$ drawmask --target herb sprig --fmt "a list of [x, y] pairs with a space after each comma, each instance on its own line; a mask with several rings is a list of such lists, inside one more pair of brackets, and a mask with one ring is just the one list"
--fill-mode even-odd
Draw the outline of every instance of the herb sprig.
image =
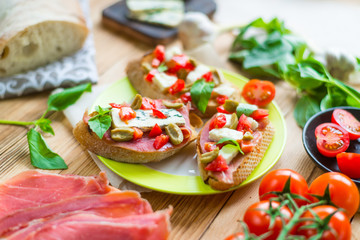
[[214, 82], [206, 82], [205, 79], [198, 79], [192, 86], [190, 90], [191, 97], [192, 101], [199, 110], [203, 113], [205, 113], [207, 106], [211, 96], [212, 91], [214, 87]]
[[51, 150], [40, 133], [35, 129], [39, 128], [42, 131], [46, 133], [55, 134], [53, 129], [51, 126], [51, 120], [45, 117], [50, 111], [60, 111], [65, 109], [69, 106], [75, 103], [81, 96], [85, 92], [91, 92], [91, 84], [84, 84], [75, 87], [66, 89], [60, 92], [50, 95], [47, 103], [48, 107], [42, 116], [38, 119], [33, 121], [27, 122], [22, 121], [0, 120], [0, 124], [23, 126], [34, 126], [28, 131], [27, 136], [30, 154], [31, 164], [35, 167], [42, 169], [54, 170], [57, 169], [66, 169], [68, 168], [64, 160], [56, 153]]
[[110, 128], [111, 124], [110, 108], [102, 108], [101, 106], [97, 106], [96, 105], [95, 110], [97, 113], [96, 115], [89, 119], [88, 123], [91, 130], [96, 133], [96, 134], [101, 140], [103, 137], [103, 136], [108, 129]]

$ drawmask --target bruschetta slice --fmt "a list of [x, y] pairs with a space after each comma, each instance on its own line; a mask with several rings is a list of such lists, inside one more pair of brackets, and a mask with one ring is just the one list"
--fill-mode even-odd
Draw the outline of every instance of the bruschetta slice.
[[98, 155], [118, 161], [132, 163], [143, 163], [160, 161], [176, 153], [196, 138], [197, 134], [189, 122], [189, 105], [185, 105], [181, 101], [155, 100], [143, 97], [137, 94], [131, 104], [124, 103], [120, 104], [111, 103], [109, 108], [104, 109], [98, 106], [96, 111], [89, 114], [85, 113], [82, 121], [77, 124], [73, 131], [74, 136], [85, 148]]
[[128, 78], [137, 91], [144, 96], [152, 98], [159, 98], [173, 100], [180, 98], [184, 103], [191, 102], [192, 110], [201, 117], [212, 117], [216, 112], [216, 108], [223, 104], [226, 99], [229, 99], [238, 101], [240, 97], [240, 92], [238, 88], [225, 79], [219, 70], [205, 65], [183, 54], [180, 49], [175, 47], [167, 50], [162, 45], [158, 45], [153, 52], [147, 54], [139, 60], [135, 61], [129, 63], [126, 70]]
[[268, 118], [268, 111], [264, 109], [259, 109], [254, 105], [239, 103], [229, 100], [227, 100], [223, 107], [221, 112], [213, 116], [204, 126], [200, 132], [197, 139], [197, 156], [199, 169], [204, 182], [209, 184], [213, 189], [220, 190], [226, 190], [239, 184], [246, 179], [260, 162], [272, 140], [274, 134], [274, 130]]

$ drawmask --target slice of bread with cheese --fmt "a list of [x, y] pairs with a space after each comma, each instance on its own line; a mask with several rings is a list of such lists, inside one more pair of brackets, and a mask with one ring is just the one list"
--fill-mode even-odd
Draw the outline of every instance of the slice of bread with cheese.
[[5, 0], [0, 2], [0, 77], [8, 76], [36, 68], [59, 59], [65, 56], [73, 54], [81, 48], [88, 34], [84, 17], [77, 0]]

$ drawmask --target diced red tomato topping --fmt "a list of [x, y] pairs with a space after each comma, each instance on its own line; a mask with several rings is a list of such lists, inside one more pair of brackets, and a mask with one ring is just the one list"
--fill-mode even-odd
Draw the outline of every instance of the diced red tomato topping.
[[242, 140], [240, 143], [241, 150], [245, 153], [249, 153], [252, 152], [255, 146], [255, 143], [254, 142], [250, 140], [251, 141]]
[[134, 131], [133, 140], [136, 140], [142, 138], [143, 134], [143, 133], [139, 128], [133, 127]]
[[207, 152], [210, 152], [214, 150], [217, 146], [216, 147], [216, 142], [205, 142], [204, 147]]
[[161, 119], [165, 119], [168, 117], [160, 111], [156, 109], [152, 109], [153, 113], [153, 116]]
[[191, 96], [190, 92], [185, 92], [187, 93], [182, 94], [180, 97], [183, 103], [186, 103], [191, 102], [192, 98], [191, 100]]
[[155, 58], [152, 60], [152, 67], [153, 67], [157, 68], [160, 64], [161, 63], [159, 59]]
[[173, 95], [181, 91], [185, 88], [185, 81], [181, 79], [177, 79], [177, 80], [171, 87], [170, 85], [169, 92], [169, 93]]
[[256, 110], [249, 116], [255, 120], [259, 120], [264, 118], [268, 116], [269, 114], [268, 110], [264, 109], [258, 109]]
[[219, 156], [205, 167], [205, 170], [210, 171], [220, 172], [224, 171], [228, 169], [228, 166], [225, 159], [220, 155], [217, 155]]
[[213, 119], [210, 123], [209, 130], [211, 130], [215, 128], [221, 128], [225, 126], [226, 124], [226, 116], [224, 114], [220, 114], [214, 118]]
[[151, 130], [149, 134], [149, 137], [153, 137], [158, 136], [162, 134], [162, 130], [161, 129], [158, 125], [159, 124], [155, 124], [155, 125]]
[[154, 58], [160, 60], [158, 61], [163, 62], [165, 59], [165, 47], [162, 45], [157, 45], [154, 51], [153, 52]]
[[126, 123], [127, 123], [127, 121], [132, 119], [136, 117], [136, 112], [130, 107], [121, 107], [119, 113], [119, 115], [120, 119]]
[[219, 106], [218, 108], [217, 106], [217, 111], [220, 113], [230, 114], [230, 112], [229, 112], [226, 110], [225, 110], [223, 106]]
[[242, 114], [239, 120], [237, 127], [237, 131], [251, 131], [251, 124], [248, 119], [246, 115], [244, 114]]
[[142, 99], [142, 104], [140, 108], [140, 109], [145, 110], [150, 110], [156, 108], [156, 106], [154, 100], [144, 97]]
[[188, 129], [184, 127], [183, 127], [181, 128], [180, 128], [182, 132], [184, 141], [188, 140], [191, 135], [191, 131]]
[[221, 95], [217, 96], [216, 100], [218, 104], [223, 105], [228, 98], [228, 96], [224, 95]]
[[152, 82], [154, 77], [158, 72], [158, 71], [157, 69], [153, 69], [146, 75], [145, 80], [149, 82]]
[[158, 150], [164, 146], [165, 144], [169, 142], [169, 136], [167, 135], [162, 134], [156, 137], [154, 142], [153, 145], [156, 150]]
[[171, 60], [167, 63], [168, 71], [170, 73], [176, 73], [181, 69], [185, 69], [189, 71], [193, 70], [194, 68], [194, 66], [190, 63], [189, 59], [186, 55], [183, 54], [179, 55], [173, 56]]
[[125, 105], [113, 103], [109, 103], [109, 105], [113, 108], [118, 108], [119, 109], [123, 107]]
[[204, 78], [206, 82], [212, 82], [213, 80], [213, 75], [211, 71], [208, 72], [203, 75], [202, 74], [202, 78]]

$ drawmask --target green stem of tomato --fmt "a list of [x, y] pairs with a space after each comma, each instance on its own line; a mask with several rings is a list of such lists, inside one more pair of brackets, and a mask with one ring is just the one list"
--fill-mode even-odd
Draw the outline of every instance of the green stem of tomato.
[[4, 120], [0, 120], [0, 124], [7, 125], [11, 125], [24, 126], [33, 125], [36, 123], [34, 122], [28, 122], [20, 121]]

